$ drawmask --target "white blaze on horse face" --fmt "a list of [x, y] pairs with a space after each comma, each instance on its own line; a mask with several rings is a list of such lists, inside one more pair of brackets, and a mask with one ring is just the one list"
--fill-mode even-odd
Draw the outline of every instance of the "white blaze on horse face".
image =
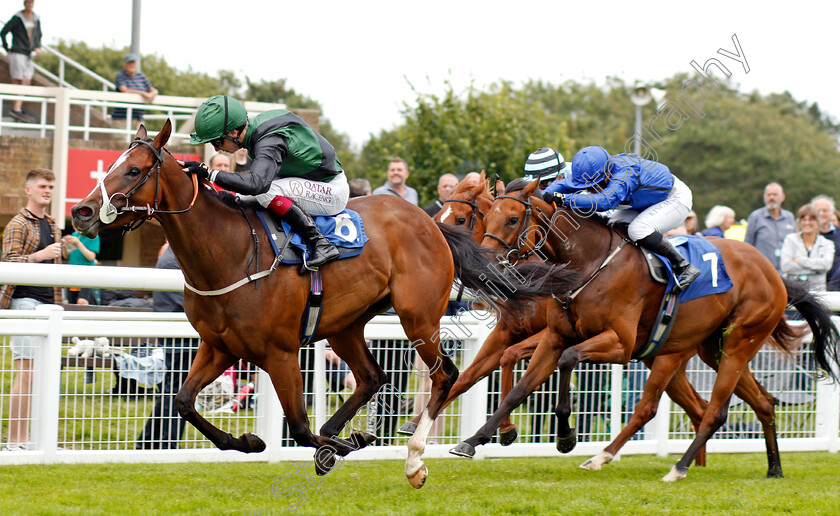
[[109, 224], [115, 220], [118, 214], [116, 209], [111, 202], [104, 185], [104, 180], [117, 168], [127, 161], [128, 153], [130, 152], [131, 148], [123, 153], [114, 163], [106, 174], [100, 178], [98, 185], [92, 190], [91, 194], [95, 191], [97, 187], [101, 190], [102, 203], [100, 208], [99, 217], [104, 224]]
[[450, 214], [451, 216], [452, 211], [451, 207], [447, 207], [440, 219], [440, 223], [441, 221], [443, 224]]

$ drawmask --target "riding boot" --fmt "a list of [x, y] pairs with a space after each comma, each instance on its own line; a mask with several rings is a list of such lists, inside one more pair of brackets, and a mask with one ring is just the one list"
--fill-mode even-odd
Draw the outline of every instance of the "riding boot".
[[677, 278], [677, 288], [684, 291], [692, 281], [700, 274], [700, 270], [689, 262], [671, 243], [668, 239], [663, 237], [660, 233], [655, 232], [637, 241], [639, 245], [652, 252], [665, 257], [670, 261], [674, 273]]
[[336, 247], [320, 232], [311, 216], [305, 212], [289, 198], [281, 196], [276, 196], [267, 207], [299, 231], [311, 251], [306, 262], [307, 267], [315, 268], [339, 257], [340, 253]]

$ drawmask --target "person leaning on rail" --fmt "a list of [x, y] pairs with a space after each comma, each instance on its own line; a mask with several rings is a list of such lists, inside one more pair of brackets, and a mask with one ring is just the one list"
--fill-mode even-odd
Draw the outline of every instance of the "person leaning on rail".
[[243, 105], [234, 98], [218, 95], [206, 100], [198, 109], [195, 120], [196, 131], [191, 134], [190, 145], [209, 143], [218, 151], [233, 153], [245, 147], [254, 161], [249, 172], [233, 173], [210, 169], [205, 164], [194, 161], [181, 162], [185, 172], [192, 173], [225, 189], [249, 196], [299, 230], [311, 251], [307, 266], [317, 267], [340, 256], [337, 248], [322, 235], [310, 215], [336, 215], [345, 209], [349, 196], [349, 185], [333, 146], [297, 115], [282, 109], [265, 111], [250, 121]]
[[669, 168], [661, 163], [645, 160], [638, 155], [620, 154], [612, 156], [602, 147], [590, 146], [579, 151], [573, 158], [571, 174], [560, 181], [556, 181], [547, 187], [543, 197], [546, 202], [569, 207], [584, 212], [601, 212], [615, 209], [610, 221], [629, 223], [628, 237], [641, 246], [668, 259], [677, 278], [678, 288], [685, 289], [700, 273], [699, 269], [686, 260], [662, 234], [682, 224], [692, 207], [692, 194], [688, 186], [671, 173]]

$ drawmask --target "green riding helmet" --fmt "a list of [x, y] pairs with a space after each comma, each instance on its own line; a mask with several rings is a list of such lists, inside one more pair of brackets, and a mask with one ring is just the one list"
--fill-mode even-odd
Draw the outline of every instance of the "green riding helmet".
[[231, 131], [244, 125], [248, 119], [246, 110], [242, 104], [234, 98], [222, 95], [218, 95], [210, 98], [201, 104], [196, 113], [195, 120], [195, 132], [191, 133], [190, 144], [195, 145], [206, 143], [219, 138]]

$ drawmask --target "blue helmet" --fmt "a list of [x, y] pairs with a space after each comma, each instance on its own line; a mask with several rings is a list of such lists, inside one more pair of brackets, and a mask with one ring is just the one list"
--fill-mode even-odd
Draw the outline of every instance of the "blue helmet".
[[579, 151], [574, 157], [572, 163], [572, 186], [579, 188], [589, 188], [601, 182], [605, 177], [610, 155], [604, 148], [597, 146], [589, 146]]

